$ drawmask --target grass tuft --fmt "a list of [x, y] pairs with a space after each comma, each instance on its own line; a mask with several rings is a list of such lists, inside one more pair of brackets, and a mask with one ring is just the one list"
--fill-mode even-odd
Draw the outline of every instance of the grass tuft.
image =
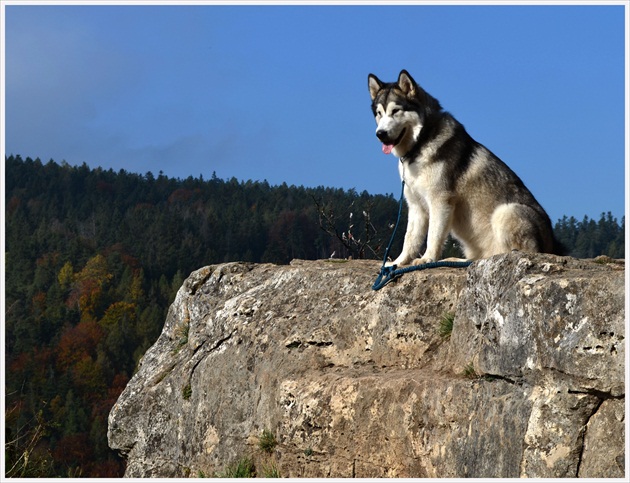
[[280, 478], [280, 474], [276, 462], [272, 460], [267, 463], [262, 463], [262, 476], [265, 478]]
[[451, 335], [453, 329], [453, 325], [455, 316], [453, 313], [445, 312], [440, 321], [439, 331], [439, 335], [443, 338], [449, 338]]
[[278, 444], [274, 434], [268, 429], [264, 429], [258, 443], [259, 448], [263, 451], [267, 453], [271, 453], [276, 446]]
[[470, 363], [466, 365], [463, 371], [463, 375], [467, 378], [472, 379], [478, 379], [479, 377], [475, 370], [472, 362], [470, 362]]
[[248, 457], [244, 457], [237, 460], [231, 463], [225, 468], [223, 472], [216, 473], [214, 477], [221, 478], [252, 478], [256, 476], [256, 472], [254, 464], [252, 460]]
[[192, 391], [191, 384], [189, 383], [183, 387], [182, 390], [182, 395], [183, 399], [188, 400], [189, 400], [192, 394]]
[[189, 333], [190, 326], [189, 321], [184, 321], [176, 326], [173, 332], [177, 340], [176, 346], [173, 352], [176, 353], [184, 346], [188, 343]]

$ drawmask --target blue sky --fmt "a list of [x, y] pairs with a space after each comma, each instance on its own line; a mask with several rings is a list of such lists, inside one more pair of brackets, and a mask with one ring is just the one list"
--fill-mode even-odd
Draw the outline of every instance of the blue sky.
[[367, 84], [368, 72], [392, 82], [403, 67], [468, 129], [470, 134], [504, 160], [524, 181], [555, 221], [563, 215], [596, 218], [605, 210], [620, 218], [625, 214], [625, 117], [626, 101], [625, 5], [500, 5], [478, 6], [437, 5], [261, 6], [177, 5], [50, 5], [14, 5], [5, 1], [5, 153], [141, 173], [152, 172], [180, 178], [195, 176], [264, 180], [272, 184], [339, 187], [398, 195], [400, 188], [395, 157], [384, 155], [375, 136]]

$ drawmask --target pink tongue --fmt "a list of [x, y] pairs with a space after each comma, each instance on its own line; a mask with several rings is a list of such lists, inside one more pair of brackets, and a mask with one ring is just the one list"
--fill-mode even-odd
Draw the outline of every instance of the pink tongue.
[[394, 145], [384, 144], [382, 146], [382, 150], [384, 154], [391, 154], [392, 151], [394, 147]]

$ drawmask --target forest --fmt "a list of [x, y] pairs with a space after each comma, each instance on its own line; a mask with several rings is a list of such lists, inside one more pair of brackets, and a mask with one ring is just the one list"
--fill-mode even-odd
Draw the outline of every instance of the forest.
[[[268, 182], [196, 177], [176, 179], [150, 173], [142, 174], [78, 166], [11, 155], [5, 158], [5, 249], [3, 267], [5, 279], [5, 447], [6, 477], [122, 477], [125, 461], [107, 447], [107, 415], [137, 367], [140, 358], [159, 336], [169, 306], [182, 283], [191, 272], [206, 265], [236, 260], [285, 264], [296, 258], [382, 258], [398, 214], [398, 200], [393, 196], [323, 187], [270, 186]], [[587, 258], [603, 255], [624, 258], [625, 216], [620, 222], [609, 213], [602, 213], [600, 219], [564, 217], [555, 223], [554, 232], [572, 257]], [[448, 240], [445, 255], [458, 255], [457, 242]], [[403, 227], [392, 249], [394, 254], [401, 250]]]

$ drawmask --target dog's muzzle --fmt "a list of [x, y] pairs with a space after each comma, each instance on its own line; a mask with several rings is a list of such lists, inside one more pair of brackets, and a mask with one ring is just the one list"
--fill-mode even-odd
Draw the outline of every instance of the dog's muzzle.
[[387, 131], [385, 130], [377, 130], [376, 133], [377, 138], [383, 142], [388, 142], [389, 140], [389, 136]]
[[407, 128], [403, 128], [399, 136], [395, 139], [390, 138], [389, 132], [386, 130], [377, 130], [376, 133], [377, 138], [384, 144], [394, 145], [394, 146], [400, 143], [404, 136]]

